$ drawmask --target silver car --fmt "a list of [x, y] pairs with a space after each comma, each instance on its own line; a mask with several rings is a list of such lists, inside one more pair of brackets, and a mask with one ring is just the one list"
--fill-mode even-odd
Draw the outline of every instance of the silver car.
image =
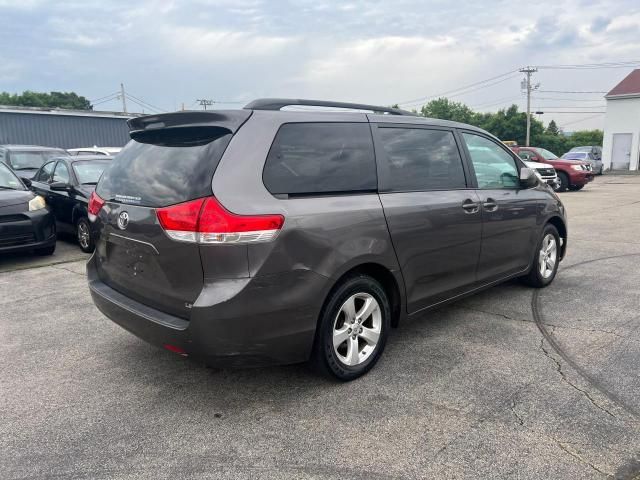
[[590, 163], [595, 174], [599, 175], [603, 174], [602, 151], [601, 147], [597, 146], [581, 146], [572, 148], [569, 152], [566, 153], [560, 158], [572, 160], [582, 160]]

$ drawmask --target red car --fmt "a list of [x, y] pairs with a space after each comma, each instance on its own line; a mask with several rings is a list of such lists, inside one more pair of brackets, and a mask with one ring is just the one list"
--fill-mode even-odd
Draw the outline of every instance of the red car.
[[551, 152], [545, 149], [537, 147], [521, 147], [514, 146], [509, 147], [524, 160], [549, 164], [553, 166], [557, 173], [560, 184], [556, 190], [561, 192], [567, 190], [576, 191], [581, 189], [594, 179], [594, 173], [591, 166], [588, 162], [575, 160], [569, 160], [560, 158]]

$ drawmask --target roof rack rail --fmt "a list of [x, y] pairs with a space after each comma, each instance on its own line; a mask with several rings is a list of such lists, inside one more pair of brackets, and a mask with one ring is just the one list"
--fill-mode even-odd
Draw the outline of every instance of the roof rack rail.
[[363, 110], [369, 110], [375, 113], [379, 113], [396, 115], [417, 116], [414, 113], [401, 109], [363, 104], [319, 100], [297, 99], [273, 98], [263, 98], [254, 100], [243, 107], [244, 109], [259, 110], [279, 110], [287, 106], [309, 106], [326, 107], [350, 109]]

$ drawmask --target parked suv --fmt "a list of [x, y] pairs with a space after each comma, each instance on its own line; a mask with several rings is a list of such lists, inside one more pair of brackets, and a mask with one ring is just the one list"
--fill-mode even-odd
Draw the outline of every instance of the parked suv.
[[[103, 174], [89, 203], [89, 216], [98, 229], [95, 251], [87, 266], [89, 287], [95, 304], [109, 318], [145, 340], [179, 354], [195, 357], [215, 365], [284, 364], [309, 360], [317, 369], [347, 381], [366, 373], [381, 356], [391, 328], [406, 318], [517, 276], [536, 288], [551, 284], [568, 243], [564, 208], [557, 196], [500, 141], [483, 130], [464, 124], [418, 117], [404, 111], [364, 105], [313, 101], [268, 99], [254, 101], [241, 110], [180, 112], [129, 119], [131, 140]], [[367, 110], [374, 113], [350, 111], [280, 111], [289, 104]]]
[[537, 147], [511, 147], [512, 150], [520, 156], [523, 160], [528, 161], [542, 162], [553, 166], [557, 173], [559, 184], [555, 191], [563, 192], [568, 189], [572, 191], [581, 190], [583, 187], [594, 179], [594, 173], [591, 165], [587, 161], [571, 160], [558, 158], [555, 154], [545, 149]]

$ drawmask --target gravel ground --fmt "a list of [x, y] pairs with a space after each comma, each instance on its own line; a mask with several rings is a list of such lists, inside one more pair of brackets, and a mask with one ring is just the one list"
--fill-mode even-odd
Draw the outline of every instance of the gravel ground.
[[315, 376], [302, 366], [239, 370], [212, 370], [148, 345], [104, 318], [90, 302], [84, 271], [85, 256], [71, 242], [61, 242], [54, 258], [15, 256], [0, 260], [0, 476], [4, 479], [82, 478], [93, 479], [236, 478], [244, 479], [501, 478], [640, 478], [640, 251], [640, 176], [603, 176], [581, 191], [561, 194], [569, 214], [569, 253], [552, 287], [536, 292], [513, 281], [410, 321], [394, 331], [381, 362], [367, 376], [349, 384], [333, 383]]

